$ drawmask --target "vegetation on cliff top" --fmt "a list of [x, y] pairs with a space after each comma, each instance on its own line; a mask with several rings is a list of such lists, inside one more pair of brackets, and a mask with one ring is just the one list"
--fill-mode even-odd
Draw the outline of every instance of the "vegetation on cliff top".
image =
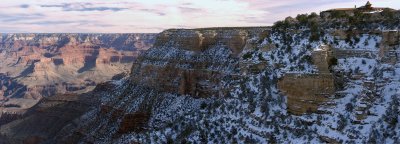
[[[342, 11], [332, 11], [330, 16], [326, 17], [322, 17], [315, 13], [307, 14], [300, 14], [295, 17], [288, 17], [284, 20], [275, 22], [272, 27], [273, 31], [283, 33], [288, 33], [289, 31], [300, 30], [306, 30], [310, 32], [309, 41], [319, 41], [324, 34], [324, 30], [329, 29], [338, 29], [347, 30], [349, 36], [353, 30], [365, 30], [384, 29], [388, 30], [400, 28], [400, 11], [397, 11], [389, 9], [385, 9], [381, 12], [373, 13], [364, 13], [357, 11], [354, 12], [354, 15], [350, 15]], [[284, 40], [290, 39], [284, 37]]]

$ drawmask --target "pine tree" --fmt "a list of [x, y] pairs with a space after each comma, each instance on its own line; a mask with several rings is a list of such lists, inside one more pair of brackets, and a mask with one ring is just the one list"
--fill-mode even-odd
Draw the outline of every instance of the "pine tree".
[[399, 105], [399, 100], [397, 95], [395, 95], [391, 97], [392, 100], [389, 106], [386, 111], [386, 113], [384, 117], [384, 120], [388, 123], [390, 127], [394, 128], [398, 122]]

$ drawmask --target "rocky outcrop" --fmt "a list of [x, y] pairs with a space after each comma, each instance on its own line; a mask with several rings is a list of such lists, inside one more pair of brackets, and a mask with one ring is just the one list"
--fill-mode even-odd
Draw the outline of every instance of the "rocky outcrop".
[[158, 37], [155, 46], [164, 46], [173, 44], [177, 48], [198, 52], [201, 52], [217, 44], [217, 41], [221, 45], [225, 45], [231, 49], [234, 55], [236, 55], [240, 53], [244, 47], [246, 43], [246, 38], [249, 34], [244, 29], [240, 29], [235, 30], [233, 29], [224, 31], [220, 29], [210, 29], [188, 30], [170, 30], [162, 32]]
[[317, 67], [319, 73], [315, 74], [311, 74], [291, 73], [285, 75], [278, 83], [278, 88], [283, 91], [287, 98], [288, 111], [294, 114], [299, 115], [306, 113], [318, 112], [319, 107], [324, 104], [328, 103], [330, 97], [332, 97], [336, 90], [335, 85], [334, 76], [330, 72], [330, 67], [329, 62], [333, 56], [332, 55], [331, 48], [328, 46], [322, 46], [320, 50], [313, 51], [311, 56], [313, 64]]
[[238, 72], [239, 68], [237, 61], [239, 60], [238, 54], [242, 52], [248, 43], [249, 38], [256, 36], [265, 28], [255, 28], [217, 29], [169, 30], [160, 33], [153, 48], [139, 57], [132, 67], [131, 81], [140, 84], [148, 86], [164, 92], [178, 93], [182, 95], [189, 95], [195, 97], [224, 96], [230, 88], [224, 86], [221, 80]]
[[382, 43], [380, 46], [379, 52], [379, 56], [382, 58], [382, 62], [386, 63], [395, 64], [398, 60], [399, 62], [400, 58], [398, 56], [399, 52], [398, 49], [397, 49], [400, 44], [400, 39], [399, 32], [394, 30], [392, 31], [390, 31], [382, 32]]
[[278, 88], [283, 91], [284, 91], [287, 98], [288, 111], [294, 114], [299, 115], [306, 113], [318, 112], [318, 108], [322, 105], [328, 101], [335, 91], [334, 79], [331, 74], [323, 73], [325, 74], [307, 74], [309, 75], [301, 74], [286, 74], [282, 80], [278, 84]]

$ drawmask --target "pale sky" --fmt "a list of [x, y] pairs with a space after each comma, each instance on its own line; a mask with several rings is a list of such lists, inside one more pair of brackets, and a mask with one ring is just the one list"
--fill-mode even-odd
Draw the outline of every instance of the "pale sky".
[[[212, 27], [249, 26], [267, 26], [272, 25], [275, 21], [283, 19], [288, 16], [295, 16], [299, 14], [323, 11], [332, 8], [341, 8], [359, 6], [366, 4], [367, 0], [1, 0], [0, 9], [0, 33], [150, 33], [154, 33], [171, 28], [189, 28]], [[400, 9], [400, 0], [370, 0], [374, 7], [390, 7], [396, 9]]]

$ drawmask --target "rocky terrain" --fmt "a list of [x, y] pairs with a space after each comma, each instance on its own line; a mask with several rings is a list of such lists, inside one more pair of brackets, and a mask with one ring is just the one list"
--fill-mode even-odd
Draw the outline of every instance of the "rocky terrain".
[[[171, 29], [158, 34], [154, 46], [137, 57], [133, 64], [128, 77], [98, 85], [94, 91], [83, 94], [70, 102], [80, 106], [71, 106], [78, 109], [79, 114], [67, 116], [72, 122], [59, 123], [53, 127], [62, 128], [59, 132], [47, 130], [37, 135], [39, 129], [48, 129], [47, 124], [34, 127], [24, 127], [35, 122], [35, 117], [50, 115], [54, 111], [59, 114], [75, 111], [69, 105], [52, 105], [50, 100], [40, 102], [38, 106], [25, 117], [18, 121], [11, 122], [1, 127], [0, 132], [5, 142], [14, 143], [28, 142], [65, 143], [205, 143], [382, 143], [399, 143], [400, 137], [399, 111], [400, 83], [399, 79], [400, 69], [399, 50], [400, 46], [399, 25], [400, 11], [386, 10], [350, 14], [333, 11], [331, 15], [320, 16], [315, 13], [299, 15], [295, 18], [290, 17], [276, 23], [271, 27], [253, 27], [186, 29]], [[85, 103], [85, 98], [95, 101], [91, 104]], [[39, 110], [44, 106], [49, 108], [44, 113]], [[54, 97], [55, 101], [65, 100], [61, 97]], [[55, 110], [61, 107], [62, 111]]]
[[2, 34], [0, 40], [0, 108], [2, 112], [0, 116], [0, 125], [5, 122], [9, 121], [14, 117], [18, 117], [27, 109], [31, 107], [38, 102], [41, 98], [61, 94], [78, 94], [90, 91], [99, 83], [109, 80], [116, 75], [126, 75], [132, 65], [138, 54], [153, 46], [155, 34]]

